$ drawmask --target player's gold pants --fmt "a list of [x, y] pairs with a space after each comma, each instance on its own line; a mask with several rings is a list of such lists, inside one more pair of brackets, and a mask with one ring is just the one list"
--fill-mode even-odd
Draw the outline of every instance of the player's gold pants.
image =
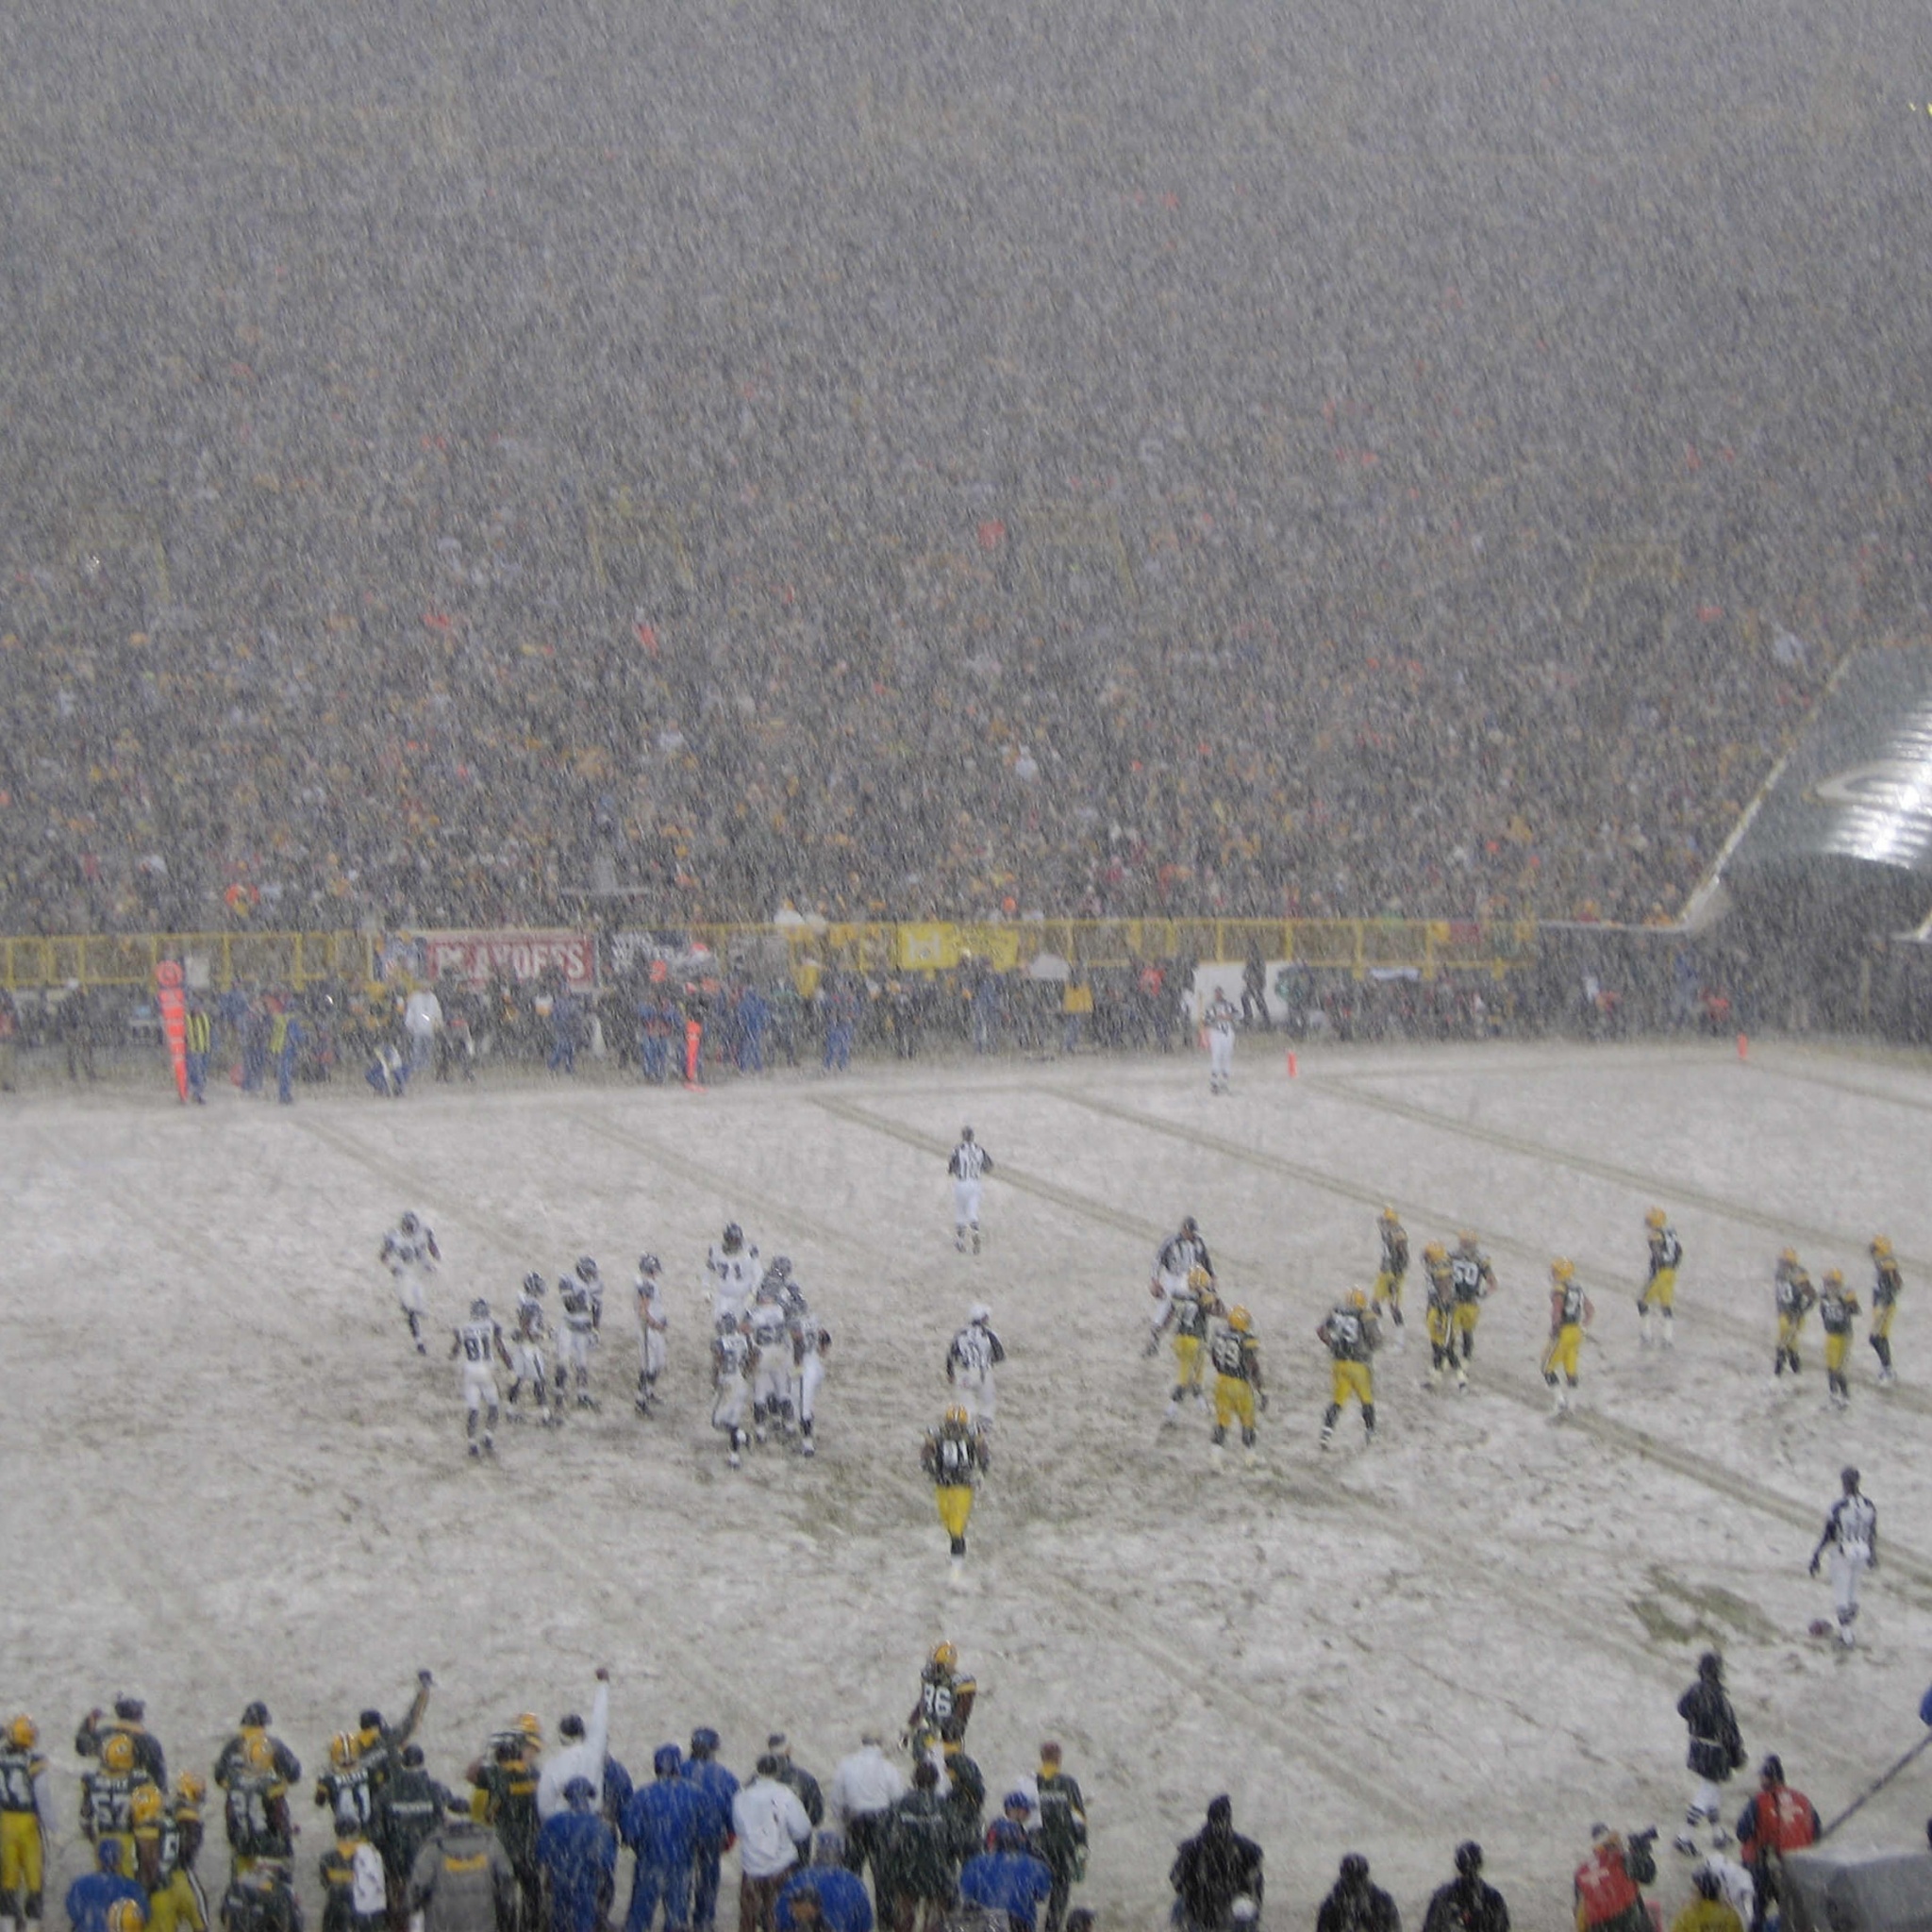
[[1404, 1276], [1393, 1274], [1385, 1270], [1378, 1273], [1374, 1281], [1371, 1296], [1372, 1302], [1378, 1307], [1386, 1303], [1395, 1307], [1400, 1308]]
[[1214, 1411], [1218, 1429], [1224, 1430], [1232, 1421], [1239, 1421], [1245, 1435], [1253, 1432], [1255, 1425], [1255, 1399], [1252, 1385], [1241, 1377], [1217, 1374], [1214, 1391]]
[[1452, 1320], [1455, 1333], [1464, 1345], [1464, 1354], [1473, 1341], [1480, 1314], [1480, 1303], [1474, 1301], [1458, 1301], [1454, 1305]]
[[1885, 1303], [1874, 1306], [1869, 1327], [1869, 1336], [1880, 1339], [1889, 1339], [1890, 1332], [1895, 1308], [1895, 1303]]
[[43, 1887], [43, 1840], [38, 1817], [29, 1811], [0, 1811], [0, 1899], [10, 1901], [19, 1893], [40, 1894]]
[[187, 1932], [207, 1932], [206, 1920], [189, 1874], [178, 1868], [164, 1887], [150, 1894], [147, 1932], [180, 1932], [180, 1928], [187, 1928]]
[[1176, 1365], [1176, 1390], [1199, 1390], [1203, 1385], [1204, 1365], [1201, 1341], [1198, 1337], [1175, 1336], [1172, 1344]]
[[1657, 1307], [1668, 1312], [1674, 1308], [1675, 1278], [1675, 1268], [1661, 1269], [1649, 1280], [1641, 1299], [1644, 1308]]
[[1433, 1348], [1442, 1349], [1449, 1345], [1453, 1331], [1453, 1315], [1450, 1309], [1430, 1304], [1425, 1312], [1426, 1332]]
[[949, 1537], [957, 1541], [963, 1539], [973, 1505], [974, 1491], [970, 1485], [939, 1486], [935, 1492], [939, 1517]]
[[1337, 1409], [1343, 1408], [1352, 1395], [1365, 1409], [1374, 1407], [1374, 1394], [1370, 1365], [1364, 1362], [1335, 1358], [1331, 1364], [1331, 1402]]
[[1782, 1352], [1789, 1352], [1795, 1357], [1797, 1350], [1797, 1344], [1803, 1326], [1804, 1317], [1780, 1314], [1777, 1319], [1777, 1347]]
[[1547, 1379], [1560, 1374], [1572, 1386], [1577, 1382], [1582, 1328], [1579, 1324], [1566, 1324], [1551, 1339], [1542, 1362], [1542, 1372]]
[[1840, 1374], [1842, 1371], [1851, 1338], [1849, 1330], [1841, 1333], [1826, 1333], [1824, 1340], [1824, 1362], [1828, 1374]]

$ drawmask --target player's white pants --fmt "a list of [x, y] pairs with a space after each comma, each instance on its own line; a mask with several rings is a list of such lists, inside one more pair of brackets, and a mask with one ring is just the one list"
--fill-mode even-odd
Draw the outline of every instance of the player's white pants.
[[1208, 1034], [1211, 1082], [1224, 1085], [1230, 1077], [1234, 1045], [1233, 1032], [1211, 1027]]
[[1720, 1786], [1711, 1779], [1700, 1779], [1694, 1790], [1687, 1808], [1687, 1820], [1693, 1823], [1701, 1817], [1716, 1824], [1721, 1817], [1723, 1795]]
[[979, 1178], [956, 1179], [953, 1184], [955, 1229], [979, 1229], [983, 1185]]
[[467, 1363], [463, 1365], [463, 1397], [466, 1409], [474, 1416], [480, 1409], [496, 1410], [500, 1400], [498, 1387], [492, 1366]]
[[558, 1378], [559, 1387], [574, 1368], [580, 1381], [587, 1379], [592, 1343], [592, 1330], [565, 1327], [558, 1332], [557, 1340]]
[[666, 1360], [666, 1341], [662, 1331], [646, 1327], [640, 1334], [640, 1358], [641, 1372], [646, 1379], [654, 1379], [662, 1373]]
[[1868, 1564], [1864, 1554], [1848, 1554], [1834, 1546], [1828, 1559], [1835, 1608], [1841, 1633], [1849, 1642], [1851, 1625], [1857, 1613], [1858, 1578]]
[[815, 1419], [815, 1396], [824, 1378], [825, 1369], [823, 1360], [816, 1355], [808, 1355], [799, 1366], [795, 1375], [797, 1413], [801, 1425], [810, 1424]]
[[404, 1312], [421, 1317], [426, 1313], [426, 1303], [423, 1281], [419, 1273], [412, 1268], [393, 1271], [392, 1277], [398, 1300]]
[[975, 1426], [990, 1429], [994, 1420], [995, 1405], [995, 1385], [991, 1373], [970, 1369], [958, 1369], [955, 1374], [954, 1388], [974, 1420]]
[[753, 1374], [751, 1388], [753, 1403], [774, 1410], [790, 1396], [790, 1358], [774, 1349], [764, 1351]]
[[547, 1364], [543, 1348], [533, 1342], [513, 1341], [510, 1345], [513, 1366], [512, 1373], [515, 1380], [541, 1386], [547, 1383]]
[[741, 1428], [747, 1402], [747, 1384], [741, 1375], [733, 1375], [717, 1390], [712, 1411], [713, 1426], [735, 1432]]

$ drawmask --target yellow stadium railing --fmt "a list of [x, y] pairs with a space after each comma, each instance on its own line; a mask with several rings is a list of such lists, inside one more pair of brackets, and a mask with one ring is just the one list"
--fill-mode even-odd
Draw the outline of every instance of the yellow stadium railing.
[[[781, 952], [791, 970], [836, 967], [875, 974], [944, 972], [981, 962], [1000, 972], [1026, 969], [1045, 956], [1084, 973], [1130, 969], [1150, 961], [1287, 961], [1360, 978], [1374, 972], [1416, 974], [1430, 981], [1442, 971], [1500, 976], [1532, 963], [1538, 926], [1529, 921], [1153, 919], [1088, 920], [1050, 919], [1015, 922], [841, 923], [787, 925], [697, 923], [675, 927], [728, 964]], [[146, 985], [161, 958], [203, 962], [209, 984], [304, 987], [324, 978], [361, 984], [375, 976], [381, 940], [366, 932], [240, 931], [204, 933], [0, 937], [0, 986], [15, 990]]]

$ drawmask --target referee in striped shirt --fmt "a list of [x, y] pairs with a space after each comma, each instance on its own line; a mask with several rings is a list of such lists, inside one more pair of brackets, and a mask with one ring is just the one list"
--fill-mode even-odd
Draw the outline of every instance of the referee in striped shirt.
[[949, 1158], [948, 1171], [953, 1182], [957, 1252], [965, 1253], [970, 1229], [972, 1250], [976, 1256], [981, 1250], [980, 1211], [984, 1175], [992, 1172], [993, 1163], [991, 1156], [974, 1139], [973, 1127], [966, 1125], [961, 1128], [961, 1139]]

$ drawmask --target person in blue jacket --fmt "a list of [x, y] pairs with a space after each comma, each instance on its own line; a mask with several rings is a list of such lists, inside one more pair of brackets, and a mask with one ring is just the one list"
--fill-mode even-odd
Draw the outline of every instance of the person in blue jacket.
[[1033, 1932], [1039, 1908], [1053, 1890], [1052, 1873], [1044, 1862], [1026, 1851], [1021, 1828], [1004, 1817], [991, 1826], [987, 1839], [991, 1849], [968, 1860], [960, 1873], [959, 1890], [962, 1900], [988, 1909], [1006, 1913], [1014, 1932]]
[[565, 1807], [545, 1822], [538, 1837], [537, 1858], [546, 1898], [548, 1932], [601, 1932], [613, 1893], [617, 1846], [615, 1835], [598, 1812], [598, 1790], [587, 1777], [571, 1778], [564, 1790]]
[[720, 1741], [716, 1730], [702, 1726], [693, 1731], [682, 1775], [711, 1800], [716, 1819], [698, 1844], [691, 1921], [694, 1932], [710, 1932], [714, 1926], [720, 1880], [720, 1857], [735, 1839], [731, 1824], [732, 1802], [739, 1789], [739, 1780], [714, 1757]]
[[635, 1856], [633, 1889], [625, 1922], [625, 1932], [648, 1932], [661, 1902], [664, 1932], [688, 1932], [691, 1920], [693, 1884], [701, 1848], [718, 1841], [722, 1829], [713, 1800], [698, 1785], [686, 1779], [683, 1757], [675, 1743], [666, 1743], [654, 1753], [654, 1780], [635, 1792], [623, 1816], [623, 1838]]
[[117, 1903], [130, 1902], [139, 1915], [133, 1924], [144, 1925], [148, 1912], [148, 1894], [137, 1881], [122, 1873], [124, 1846], [118, 1838], [103, 1836], [97, 1846], [98, 1869], [75, 1878], [66, 1893], [65, 1909], [74, 1932], [110, 1932], [112, 1909]]
[[780, 1893], [774, 1911], [777, 1932], [874, 1932], [874, 1914], [862, 1879], [844, 1865], [844, 1840], [839, 1833], [827, 1830], [816, 1834], [812, 1864], [794, 1873]]

